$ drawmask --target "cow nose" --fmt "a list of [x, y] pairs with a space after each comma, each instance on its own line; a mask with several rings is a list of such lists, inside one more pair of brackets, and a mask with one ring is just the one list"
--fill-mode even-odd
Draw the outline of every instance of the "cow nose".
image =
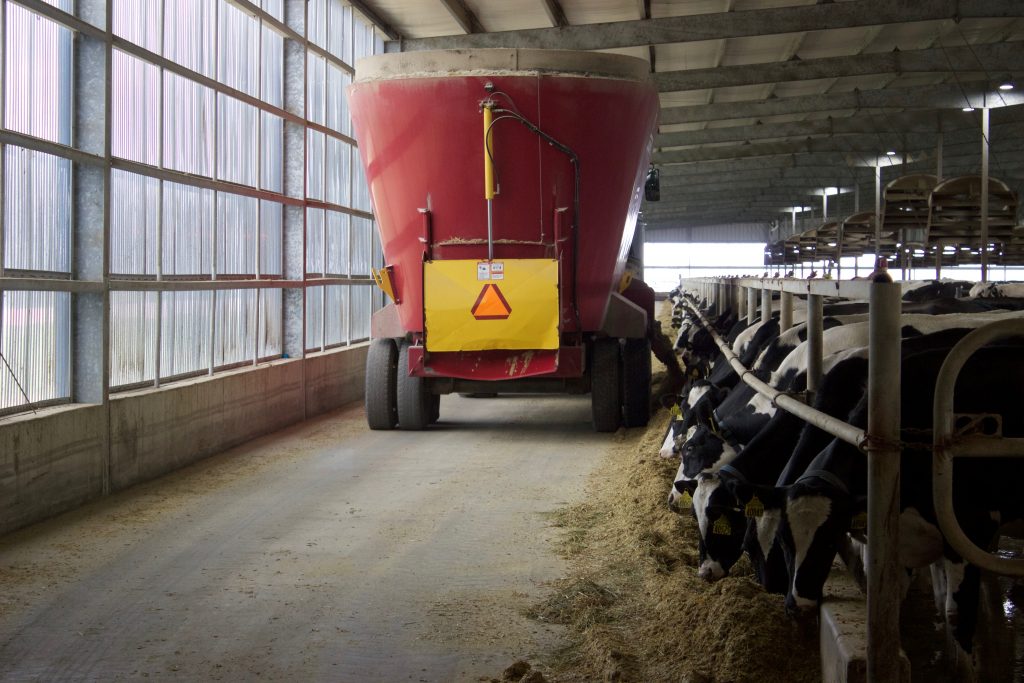
[[716, 579], [715, 574], [711, 566], [707, 565], [702, 565], [698, 571], [698, 577], [708, 582], [712, 582]]
[[675, 513], [680, 513], [680, 510], [676, 502], [676, 496], [674, 491], [668, 496], [668, 506], [669, 510]]

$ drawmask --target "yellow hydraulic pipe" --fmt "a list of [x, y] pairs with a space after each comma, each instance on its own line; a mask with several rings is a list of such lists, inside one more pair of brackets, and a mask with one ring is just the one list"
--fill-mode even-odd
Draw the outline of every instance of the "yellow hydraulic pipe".
[[492, 108], [486, 104], [483, 108], [484, 148], [484, 166], [485, 200], [492, 200], [495, 194], [494, 187], [493, 151], [490, 140], [490, 132], [492, 121]]

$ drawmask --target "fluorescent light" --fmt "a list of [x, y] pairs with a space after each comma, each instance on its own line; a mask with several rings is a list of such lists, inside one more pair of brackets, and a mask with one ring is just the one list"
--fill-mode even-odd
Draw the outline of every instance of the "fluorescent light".
[[972, 107], [968, 106], [962, 108], [962, 111], [967, 112], [972, 112], [976, 110]]
[[1010, 82], [1004, 82], [998, 86], [999, 90], [1004, 91], [1008, 91], [1014, 89], [1014, 84]]

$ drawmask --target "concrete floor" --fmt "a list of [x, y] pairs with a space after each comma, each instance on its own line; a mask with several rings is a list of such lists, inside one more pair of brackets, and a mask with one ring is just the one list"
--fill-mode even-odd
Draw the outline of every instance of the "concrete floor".
[[365, 429], [361, 406], [354, 406], [256, 441], [169, 476], [0, 539], [0, 680], [112, 680], [141, 678], [207, 680], [453, 681], [498, 676], [507, 664], [558, 644], [560, 633], [521, 616], [563, 568], [548, 542], [555, 534], [542, 513], [584, 496], [584, 479], [614, 441], [590, 430], [588, 397], [511, 397], [476, 399], [444, 397], [441, 424], [425, 433], [371, 432]]

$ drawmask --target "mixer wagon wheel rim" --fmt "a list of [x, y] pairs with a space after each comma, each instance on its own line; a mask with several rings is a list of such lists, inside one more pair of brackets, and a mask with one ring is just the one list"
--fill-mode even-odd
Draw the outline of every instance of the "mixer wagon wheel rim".
[[648, 424], [650, 417], [651, 373], [651, 349], [649, 339], [627, 339], [622, 350], [622, 360], [623, 422], [626, 427], [643, 427]]
[[602, 432], [615, 432], [621, 424], [622, 408], [620, 347], [618, 339], [599, 339], [594, 341], [592, 353], [591, 377], [592, 420], [595, 431]]
[[389, 430], [394, 428], [398, 422], [396, 385], [398, 362], [398, 350], [393, 339], [385, 338], [372, 340], [367, 355], [364, 401], [367, 423], [371, 430]]
[[408, 353], [410, 346], [407, 342], [401, 342], [399, 350], [396, 389], [398, 420], [398, 426], [400, 430], [411, 431], [422, 431], [430, 424], [431, 410], [429, 395], [423, 378], [408, 375]]

